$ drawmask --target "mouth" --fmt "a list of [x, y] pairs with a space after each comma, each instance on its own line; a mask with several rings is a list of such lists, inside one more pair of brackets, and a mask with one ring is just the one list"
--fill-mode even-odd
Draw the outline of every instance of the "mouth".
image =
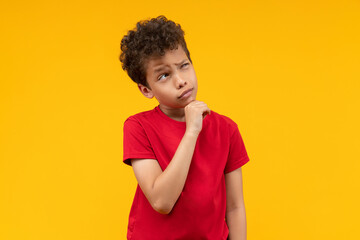
[[186, 90], [182, 92], [180, 96], [178, 97], [179, 99], [182, 98], [190, 96], [192, 91], [193, 91], [193, 88]]

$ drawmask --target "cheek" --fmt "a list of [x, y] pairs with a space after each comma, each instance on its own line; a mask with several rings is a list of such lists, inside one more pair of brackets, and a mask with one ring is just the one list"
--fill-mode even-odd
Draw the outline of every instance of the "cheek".
[[197, 78], [194, 70], [193, 68], [191, 72], [190, 70], [190, 76], [188, 76], [192, 78], [191, 79], [195, 82], [197, 82]]
[[197, 78], [195, 74], [193, 76], [192, 74], [191, 80], [192, 78], [192, 82], [194, 86], [197, 86]]
[[156, 96], [160, 99], [167, 99], [170, 94], [171, 96], [171, 91], [168, 89], [164, 87], [164, 89], [163, 87], [160, 91], [160, 89], [156, 91]]

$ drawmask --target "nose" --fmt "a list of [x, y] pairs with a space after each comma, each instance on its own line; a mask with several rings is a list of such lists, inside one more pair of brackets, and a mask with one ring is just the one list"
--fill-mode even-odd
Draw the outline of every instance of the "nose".
[[185, 86], [186, 84], [187, 86], [187, 82], [185, 78], [183, 78], [185, 77], [178, 74], [175, 74], [174, 79], [176, 87], [177, 88], [179, 89]]

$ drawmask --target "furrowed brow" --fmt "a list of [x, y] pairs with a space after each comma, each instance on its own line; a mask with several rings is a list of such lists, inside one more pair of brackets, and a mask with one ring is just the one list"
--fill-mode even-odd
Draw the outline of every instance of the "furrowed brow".
[[180, 66], [181, 65], [188, 60], [186, 59], [183, 60], [179, 63], [175, 63], [176, 66]]
[[165, 65], [161, 65], [161, 66], [155, 68], [153, 72], [156, 73], [163, 71], [166, 67]]
[[[153, 71], [154, 75], [155, 74], [162, 71], [167, 68], [167, 65], [162, 65], [155, 67]], [[183, 59], [180, 63], [176, 63], [173, 65], [180, 66], [186, 62], [187, 61], [189, 60], [187, 59]]]

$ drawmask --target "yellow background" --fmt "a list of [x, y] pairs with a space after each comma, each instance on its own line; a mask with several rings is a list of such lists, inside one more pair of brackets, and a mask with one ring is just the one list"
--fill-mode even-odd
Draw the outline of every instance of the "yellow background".
[[243, 167], [244, 190], [248, 227], [248, 239], [286, 240], [307, 239], [360, 239], [359, 225], [360, 207], [359, 186], [360, 154], [359, 150], [360, 30], [360, 2], [355, 0], [337, 1], [161, 1], [23, 1], [18, 0], [0, 2], [0, 55], [0, 240], [125, 239], [128, 216], [136, 184], [132, 169], [122, 163], [122, 125], [127, 116], [155, 107], [157, 103], [142, 96], [123, 70], [118, 60], [120, 38], [140, 20], [163, 14], [183, 26], [199, 82], [198, 99], [206, 102], [212, 110], [227, 115], [237, 122], [251, 161]]

